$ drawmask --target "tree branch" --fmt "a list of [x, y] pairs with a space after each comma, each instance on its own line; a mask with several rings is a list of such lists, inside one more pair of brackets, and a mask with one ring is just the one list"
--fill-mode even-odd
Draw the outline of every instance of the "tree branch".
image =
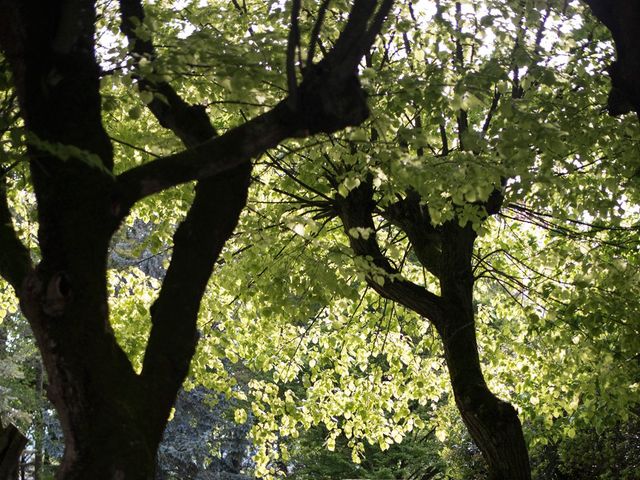
[[[375, 227], [372, 219], [373, 201], [372, 197], [373, 191], [369, 183], [363, 182], [360, 186], [350, 191], [346, 198], [341, 198], [336, 201], [345, 232], [348, 236], [351, 248], [358, 257], [370, 259], [374, 273], [367, 273], [366, 278], [368, 285], [383, 297], [398, 303], [428, 319], [439, 329], [443, 326], [444, 319], [442, 310], [440, 297], [422, 287], [407, 280], [399, 278], [399, 271], [392, 266], [387, 258], [382, 254], [376, 238]], [[380, 269], [384, 274], [381, 279], [376, 277], [374, 269]], [[369, 233], [364, 235], [354, 232], [365, 228]]]
[[313, 58], [315, 54], [315, 47], [319, 42], [319, 38], [320, 32], [330, 0], [323, 0], [323, 2], [319, 8], [318, 15], [311, 32], [310, 39], [307, 56], [306, 65], [311, 65], [313, 62]]
[[148, 79], [137, 74], [136, 78], [140, 91], [151, 91], [154, 95], [148, 107], [162, 126], [173, 131], [185, 144], [191, 147], [215, 136], [216, 132], [209, 120], [204, 107], [199, 105], [190, 105], [181, 98], [170, 84], [164, 81], [158, 81], [150, 78], [159, 77], [153, 65], [156, 57], [156, 53], [151, 40], [141, 40], [136, 33], [136, 25], [141, 25], [145, 17], [144, 10], [139, 0], [120, 0], [121, 22], [121, 30], [127, 37], [131, 53], [137, 68], [141, 59], [146, 58], [153, 66], [151, 75]]
[[230, 130], [222, 136], [212, 138], [176, 154], [160, 158], [124, 172], [117, 177], [118, 189], [118, 199], [121, 215], [125, 216], [132, 205], [139, 200], [149, 195], [192, 180], [199, 180], [223, 173], [248, 162], [254, 157], [296, 133], [296, 125], [290, 125], [288, 120], [290, 111], [283, 101], [274, 109], [248, 122]]
[[361, 59], [369, 49], [382, 27], [383, 22], [391, 8], [394, 0], [383, 0], [376, 12], [377, 0], [355, 0], [350, 12], [346, 25], [334, 46], [324, 59], [332, 65], [342, 65], [347, 74], [354, 72]]
[[494, 95], [490, 106], [484, 121], [482, 128], [482, 138], [486, 137], [487, 134], [490, 127], [493, 116], [496, 111], [501, 97], [501, 93], [495, 87], [494, 91]]
[[[147, 388], [150, 401], [158, 404], [153, 407], [160, 420], [168, 415], [175, 395], [186, 375], [197, 344], [198, 337], [196, 322], [201, 300], [217, 259], [227, 239], [231, 236], [246, 200], [249, 183], [251, 165], [246, 163], [222, 176], [203, 180], [198, 183], [194, 200], [185, 220], [181, 223], [174, 235], [173, 255], [159, 294], [151, 309], [152, 327], [145, 355], [141, 377]], [[162, 434], [162, 430], [154, 432], [158, 439]]]
[[12, 219], [8, 204], [5, 178], [0, 177], [0, 275], [7, 280], [18, 294], [25, 278], [33, 269], [29, 251], [19, 239], [13, 227]]
[[[129, 172], [118, 179], [125, 207], [121, 209], [123, 216], [136, 199], [135, 190], [141, 184], [144, 188], [145, 182], [181, 182], [182, 177], [173, 177], [180, 169], [185, 156], [197, 164], [211, 154], [215, 160], [226, 160], [229, 149], [242, 161], [238, 163], [228, 162], [223, 175], [210, 175], [194, 174], [199, 181], [196, 188], [194, 200], [184, 220], [174, 234], [173, 253], [159, 294], [151, 309], [152, 327], [144, 359], [141, 380], [154, 405], [144, 404], [147, 412], [154, 419], [150, 434], [158, 441], [176, 394], [186, 375], [197, 344], [197, 317], [202, 297], [220, 252], [236, 226], [241, 211], [246, 203], [251, 167], [249, 159], [265, 148], [263, 143], [268, 135], [262, 137], [263, 127], [256, 127], [257, 119], [212, 140], [217, 134], [210, 122], [203, 107], [191, 105], [184, 101], [168, 82], [139, 78], [140, 85], [152, 91], [160, 91], [168, 99], [167, 103], [155, 99], [148, 106], [161, 125], [173, 131], [187, 148], [181, 155], [161, 159], [155, 165], [155, 171], [150, 177], [145, 169]], [[142, 5], [138, 0], [121, 0], [122, 28], [128, 35], [134, 54], [150, 56], [156, 55], [151, 41], [140, 41], [135, 36], [131, 15], [144, 16]], [[242, 142], [247, 142], [255, 149], [243, 154]], [[266, 115], [266, 121], [270, 120], [272, 115]]]
[[426, 208], [421, 206], [419, 195], [414, 191], [408, 194], [405, 198], [385, 208], [381, 213], [383, 217], [403, 230], [406, 234], [419, 261], [430, 273], [439, 278], [441, 273], [442, 256], [441, 251], [441, 230], [432, 226], [430, 217]]
[[[155, 404], [151, 415], [158, 416], [156, 425], [163, 425], [177, 390], [185, 377], [197, 343], [196, 323], [200, 302], [216, 261], [225, 243], [233, 231], [246, 200], [251, 170], [250, 159], [292, 136], [305, 136], [322, 131], [330, 132], [362, 122], [368, 113], [364, 97], [354, 71], [343, 77], [345, 66], [321, 61], [317, 68], [306, 71], [302, 82], [295, 92], [294, 109], [286, 98], [268, 112], [217, 137], [203, 109], [185, 103], [168, 83], [155, 81], [153, 76], [138, 79], [140, 87], [163, 94], [169, 103], [151, 101], [149, 108], [162, 125], [174, 131], [188, 148], [183, 152], [154, 160], [124, 173], [117, 178], [118, 188], [116, 202], [122, 217], [136, 201], [155, 192], [192, 180], [198, 180], [194, 201], [186, 217], [175, 232], [173, 254], [160, 293], [151, 310], [152, 327], [146, 351], [141, 378]], [[136, 38], [133, 18], [144, 19], [144, 12], [139, 0], [121, 0], [122, 29], [128, 36], [134, 55], [153, 59], [155, 53], [151, 41], [141, 41]], [[151, 434], [160, 437], [162, 432], [156, 431]]]
[[299, 16], [301, 5], [301, 0], [292, 0], [291, 15], [291, 24], [289, 34], [287, 48], [286, 69], [289, 97], [292, 109], [296, 110], [297, 90], [297, 83], [295, 67], [295, 51], [300, 48]]
[[[366, 96], [359, 83], [356, 70], [365, 46], [370, 47], [391, 5], [392, 0], [382, 0], [380, 8], [376, 9], [378, 2], [374, 0], [356, 0], [350, 14], [349, 19], [335, 46], [321, 62], [305, 69], [302, 83], [297, 88], [296, 110], [291, 109], [288, 99], [283, 100], [270, 111], [216, 138], [211, 139], [177, 154], [157, 159], [123, 173], [118, 178], [117, 208], [123, 216], [135, 202], [146, 196], [187, 181], [207, 178], [229, 170], [246, 162], [289, 137], [302, 137], [322, 132], [332, 133], [348, 126], [358, 125], [367, 118], [369, 113], [366, 102]], [[128, 7], [137, 0], [122, 0], [122, 4]], [[179, 121], [175, 127], [177, 131], [185, 122]], [[148, 54], [150, 48], [148, 44], [142, 53]]]

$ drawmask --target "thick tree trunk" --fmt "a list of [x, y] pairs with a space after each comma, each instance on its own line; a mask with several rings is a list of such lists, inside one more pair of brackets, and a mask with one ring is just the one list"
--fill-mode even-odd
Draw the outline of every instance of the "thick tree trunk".
[[79, 446], [74, 450], [66, 448], [62, 463], [56, 475], [57, 480], [84, 480], [88, 479], [103, 480], [150, 480], [154, 479], [156, 446], [147, 443], [139, 424], [126, 424], [122, 419], [112, 418], [102, 418], [82, 432], [76, 432], [76, 438], [72, 440], [66, 437], [65, 441], [67, 445], [73, 440]]
[[20, 457], [24, 448], [27, 443], [27, 439], [15, 426], [10, 424], [5, 428], [0, 422], [0, 480], [17, 480], [19, 471]]
[[607, 68], [611, 79], [611, 89], [608, 101], [608, 107], [610, 114], [617, 115], [635, 111], [640, 119], [640, 37], [636, 31], [640, 22], [640, 2], [625, 0], [584, 0], [589, 5], [594, 15], [610, 30], [616, 46], [617, 59]]
[[[1, 16], [6, 22], [0, 30], [0, 42], [11, 65], [23, 119], [34, 139], [29, 145], [31, 173], [38, 204], [38, 238], [42, 261], [16, 287], [23, 313], [29, 321], [42, 357], [48, 380], [47, 394], [58, 412], [65, 437], [65, 451], [57, 479], [152, 479], [155, 449], [160, 439], [155, 433], [160, 427], [144, 423], [155, 409], [125, 354], [117, 344], [109, 322], [106, 274], [109, 240], [120, 219], [113, 205], [114, 178], [106, 173], [113, 165], [112, 146], [101, 122], [98, 69], [93, 47], [95, 8], [91, 0], [83, 0], [73, 4], [54, 2], [36, 5], [32, 2], [1, 2]], [[50, 145], [79, 149], [93, 156], [93, 161], [102, 164], [103, 170], [89, 164], [77, 153], [64, 161], [48, 149]]]
[[[68, 480], [83, 479], [152, 479], [156, 447], [160, 436], [150, 434], [151, 426], [145, 423], [154, 407], [144, 391], [125, 355], [116, 344], [106, 318], [88, 313], [100, 310], [100, 304], [94, 306], [91, 297], [99, 295], [88, 286], [83, 290], [74, 290], [74, 302], [66, 307], [65, 314], [57, 317], [45, 316], [41, 310], [41, 295], [30, 296], [28, 291], [23, 297], [22, 304], [25, 313], [32, 323], [47, 371], [49, 382], [47, 392], [59, 415], [65, 438], [65, 452], [56, 478]], [[71, 278], [77, 278], [79, 272], [75, 269], [67, 269]]]

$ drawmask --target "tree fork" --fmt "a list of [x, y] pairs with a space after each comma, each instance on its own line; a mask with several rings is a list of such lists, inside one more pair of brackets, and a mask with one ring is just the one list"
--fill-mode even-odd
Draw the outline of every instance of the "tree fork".
[[[408, 207], [406, 198], [393, 206], [384, 216], [391, 219], [407, 233], [411, 242], [424, 241], [431, 235], [439, 235], [438, 247], [418, 256], [424, 266], [438, 265], [441, 295], [437, 296], [425, 288], [404, 279], [386, 278], [382, 284], [370, 275], [366, 276], [369, 286], [383, 297], [399, 303], [431, 321], [439, 333], [443, 345], [457, 407], [472, 438], [483, 454], [493, 480], [530, 480], [531, 474], [527, 448], [516, 411], [510, 404], [499, 399], [489, 390], [482, 373], [476, 338], [473, 305], [473, 290], [472, 253], [476, 235], [470, 224], [461, 227], [455, 219], [435, 228], [422, 215], [411, 217], [416, 213]], [[374, 266], [384, 270], [389, 276], [398, 273], [383, 254], [377, 242], [372, 214], [374, 206], [373, 190], [369, 182], [363, 182], [343, 199], [336, 198], [337, 208], [351, 247], [356, 255], [370, 259]], [[373, 232], [366, 237], [351, 235], [350, 230], [364, 228]], [[491, 207], [497, 211], [499, 199], [493, 198]], [[420, 258], [433, 255], [438, 258]], [[428, 230], [419, 234], [420, 229]]]

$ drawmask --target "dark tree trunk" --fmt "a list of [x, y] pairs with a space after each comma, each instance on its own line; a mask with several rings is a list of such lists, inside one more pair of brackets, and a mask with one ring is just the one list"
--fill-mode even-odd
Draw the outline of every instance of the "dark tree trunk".
[[[32, 177], [38, 203], [39, 232], [38, 237], [42, 260], [17, 289], [22, 309], [33, 330], [48, 378], [48, 396], [58, 411], [65, 437], [65, 452], [57, 478], [74, 479], [126, 478], [152, 479], [155, 446], [144, 422], [146, 409], [145, 395], [126, 356], [116, 342], [108, 318], [106, 274], [106, 262], [109, 239], [119, 223], [112, 209], [113, 178], [104, 172], [113, 166], [112, 146], [101, 122], [98, 69], [94, 56], [93, 44], [95, 13], [93, 2], [82, 1], [74, 3], [45, 2], [36, 6], [28, 2], [13, 3], [2, 12], [7, 20], [1, 40], [14, 74], [22, 115], [27, 127], [34, 137], [29, 146]], [[63, 161], [50, 150], [50, 145], [83, 150]], [[93, 155], [95, 163], [102, 164], [104, 171], [81, 160], [83, 155]]]
[[473, 288], [472, 255], [475, 233], [469, 224], [462, 228], [455, 222], [449, 222], [442, 227], [442, 261], [443, 267], [440, 278], [442, 303], [444, 320], [438, 328], [443, 343], [445, 356], [457, 407], [470, 434], [480, 449], [488, 465], [493, 480], [531, 480], [531, 472], [526, 444], [517, 412], [510, 404], [499, 399], [490, 391], [483, 376], [477, 347], [473, 300]]
[[640, 23], [640, 2], [633, 0], [584, 0], [589, 5], [594, 15], [610, 30], [616, 46], [617, 59], [608, 68], [612, 84], [607, 106], [611, 115], [617, 115], [635, 111], [640, 119], [640, 36], [637, 31]]
[[[371, 278], [367, 279], [370, 287], [386, 298], [397, 302], [430, 320], [435, 326], [441, 338], [457, 406], [470, 435], [483, 454], [493, 480], [530, 480], [531, 474], [527, 448], [516, 411], [510, 404], [495, 397], [489, 389], [483, 377], [476, 339], [473, 300], [474, 278], [472, 268], [472, 253], [476, 235], [470, 224], [460, 227], [456, 219], [436, 228], [432, 227], [422, 208], [411, 208], [418, 205], [409, 196], [385, 211], [386, 217], [405, 231], [422, 265], [440, 279], [441, 295], [437, 296], [422, 287], [408, 281], [387, 278], [382, 284]], [[372, 219], [373, 191], [369, 184], [364, 183], [359, 187], [352, 190], [346, 199], [338, 201], [338, 210], [346, 233], [357, 227], [376, 230]], [[391, 274], [397, 273], [382, 253], [374, 234], [366, 238], [349, 236], [351, 248], [357, 255], [371, 259], [375, 266]]]
[[[186, 104], [167, 83], [138, 78], [139, 88], [160, 91], [166, 101], [153, 100], [149, 106], [162, 125], [172, 130], [188, 148], [183, 152], [158, 159], [114, 177], [112, 145], [101, 121], [100, 73], [95, 56], [95, 4], [93, 0], [39, 2], [34, 0], [0, 0], [0, 47], [10, 65], [21, 114], [27, 130], [31, 175], [38, 206], [40, 263], [34, 268], [30, 255], [13, 228], [4, 178], [0, 178], [0, 273], [13, 287], [34, 334], [48, 379], [47, 394], [59, 414], [65, 440], [65, 452], [56, 477], [61, 480], [152, 480], [156, 453], [177, 392], [185, 378], [197, 343], [197, 316], [201, 299], [219, 254], [236, 225], [247, 196], [252, 159], [288, 137], [327, 133], [363, 122], [368, 114], [365, 97], [357, 78], [357, 66], [378, 33], [393, 1], [359, 0], [329, 55], [317, 65], [309, 65], [300, 84], [290, 83], [292, 99], [285, 99], [270, 111], [216, 138], [204, 108]], [[160, 292], [150, 311], [152, 326], [140, 375], [136, 373], [115, 338], [109, 320], [107, 284], [107, 256], [110, 238], [135, 203], [148, 195], [197, 179], [194, 202], [174, 235], [172, 257]], [[153, 58], [152, 43], [135, 38], [133, 26], [144, 17], [140, 0], [122, 0], [123, 32], [128, 35], [136, 58]]]
[[481, 451], [489, 467], [493, 480], [531, 480], [531, 474], [528, 453], [519, 418], [513, 406], [495, 396], [487, 386], [481, 370], [475, 336], [475, 326], [472, 318], [462, 316], [458, 304], [445, 307], [451, 314], [448, 318], [447, 326], [441, 334], [449, 373], [457, 407], [472, 438]]
[[23, 450], [27, 443], [27, 439], [15, 426], [10, 424], [5, 427], [0, 422], [0, 480], [17, 480], [19, 472], [20, 458]]

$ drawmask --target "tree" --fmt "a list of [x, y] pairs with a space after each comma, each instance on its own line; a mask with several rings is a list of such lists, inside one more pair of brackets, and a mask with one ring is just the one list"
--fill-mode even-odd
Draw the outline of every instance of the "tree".
[[[354, 1], [344, 28], [321, 60], [314, 53], [326, 6], [320, 9], [310, 39], [308, 60], [299, 74], [296, 53], [300, 51], [299, 2], [293, 2], [286, 63], [288, 96], [269, 111], [218, 136], [203, 108], [186, 103], [153, 69], [143, 70], [156, 58], [140, 2], [127, 0], [120, 2], [123, 32], [128, 38], [139, 91], [160, 123], [178, 136], [187, 149], [118, 173], [111, 141], [103, 126], [100, 87], [101, 71], [96, 58], [96, 2], [42, 3], [5, 1], [0, 4], [0, 45], [11, 70], [11, 83], [16, 94], [26, 136], [25, 149], [38, 211], [38, 251], [30, 252], [14, 231], [8, 198], [15, 185], [5, 170], [0, 195], [0, 274], [13, 287], [36, 339], [48, 377], [48, 395], [59, 414], [65, 438], [65, 453], [57, 475], [59, 479], [153, 478], [156, 451], [174, 400], [185, 376], [197, 342], [196, 321], [199, 305], [214, 264], [245, 203], [250, 173], [250, 160], [287, 138], [332, 132], [362, 122], [369, 114], [357, 74], [357, 66], [380, 30], [392, 2]], [[109, 320], [107, 285], [107, 253], [111, 237], [136, 203], [151, 195], [197, 179], [195, 199], [173, 238], [173, 254], [160, 292], [151, 309], [152, 326], [141, 372], [137, 374], [114, 336]]]
[[[458, 406], [473, 437], [497, 478], [529, 478], [526, 446], [515, 410], [494, 396], [481, 372], [476, 333], [479, 302], [471, 294], [486, 282], [495, 282], [520, 302], [524, 318], [491, 319], [493, 326], [508, 330], [510, 320], [522, 327], [517, 348], [544, 342], [525, 326], [527, 319], [548, 318], [572, 295], [595, 299], [570, 336], [564, 332], [557, 343], [581, 343], [580, 329], [604, 351], [613, 345], [596, 316], [604, 307], [595, 278], [586, 295], [578, 295], [584, 281], [572, 269], [595, 269], [582, 248], [556, 245], [555, 253], [523, 248], [517, 235], [505, 240], [514, 223], [559, 219], [566, 234], [601, 247], [610, 228], [636, 233], [635, 215], [622, 216], [625, 192], [620, 178], [632, 178], [637, 164], [635, 122], [601, 118], [605, 84], [595, 71], [605, 40], [603, 33], [576, 4], [504, 2], [441, 2], [421, 24], [408, 1], [385, 36], [386, 44], [366, 58], [365, 78], [372, 95], [372, 123], [308, 148], [301, 144], [284, 146], [264, 161], [262, 183], [250, 204], [254, 214], [240, 225], [248, 238], [235, 246], [255, 262], [250, 282], [240, 282], [241, 290], [255, 289], [250, 298], [227, 281], [216, 293], [233, 292], [230, 297], [247, 303], [239, 317], [264, 318], [258, 330], [274, 335], [273, 351], [287, 351], [292, 359], [277, 366], [267, 347], [235, 336], [221, 342], [216, 331], [210, 343], [261, 369], [273, 368], [275, 384], [259, 387], [257, 408], [265, 425], [273, 424], [290, 433], [289, 423], [326, 423], [329, 447], [344, 434], [357, 455], [356, 435], [387, 445], [413, 427], [396, 420], [411, 418], [408, 399], [430, 401], [434, 392], [417, 385], [427, 356], [439, 354], [438, 347], [424, 348], [433, 330], [419, 322], [429, 318], [441, 339]], [[292, 412], [295, 394], [289, 383], [298, 375], [309, 389], [300, 414]], [[543, 384], [519, 398], [518, 408], [529, 414], [539, 402]], [[487, 334], [480, 349], [498, 354], [512, 343], [500, 335], [501, 343]], [[388, 306], [371, 291], [402, 306], [398, 321], [379, 312]], [[573, 23], [571, 42], [555, 41], [558, 23]], [[564, 274], [543, 261], [553, 254], [566, 256]], [[487, 30], [499, 39], [484, 52], [480, 37]], [[546, 285], [548, 272], [577, 289]], [[288, 328], [277, 322], [282, 316], [300, 322]], [[524, 363], [513, 361], [512, 379], [519, 375]], [[608, 311], [606, 327], [617, 332], [611, 322], [619, 316]], [[352, 301], [357, 307], [344, 307], [335, 296]], [[603, 260], [595, 270], [613, 274]], [[543, 415], [553, 420], [558, 403]], [[265, 229], [281, 229], [281, 241]], [[326, 339], [332, 325], [342, 333]], [[377, 337], [390, 338], [379, 350]], [[539, 240], [517, 231], [533, 245]], [[227, 257], [247, 277], [238, 260]], [[616, 289], [625, 292], [628, 287], [617, 281]], [[522, 274], [517, 268], [543, 272]], [[571, 59], [554, 64], [556, 57]], [[231, 327], [220, 321], [220, 330]], [[503, 265], [516, 262], [514, 270]], [[563, 427], [572, 432], [570, 420]]]
[[160, 446], [158, 458], [159, 464], [157, 479], [163, 480], [188, 478], [234, 480], [250, 480], [243, 472], [247, 471], [250, 442], [247, 436], [250, 424], [239, 425], [231, 419], [229, 402], [223, 396], [208, 392], [201, 388], [196, 388], [188, 392], [182, 391], [179, 395], [176, 404], [175, 414], [166, 429], [164, 439]]
[[[481, 373], [475, 328], [479, 314], [471, 293], [512, 252], [508, 245], [494, 252], [480, 235], [508, 216], [547, 218], [546, 203], [557, 215], [563, 193], [575, 205], [566, 212], [575, 223], [596, 212], [594, 230], [603, 231], [601, 210], [621, 207], [605, 197], [620, 190], [615, 175], [633, 169], [633, 149], [620, 148], [625, 121], [595, 121], [594, 105], [601, 105], [602, 83], [581, 50], [541, 44], [546, 21], [564, 15], [565, 2], [490, 2], [474, 11], [478, 3], [434, 2], [433, 31], [417, 20], [411, 1], [398, 6], [398, 22], [374, 49], [369, 49], [391, 2], [358, 1], [308, 10], [294, 0], [290, 16], [277, 2], [203, 8], [193, 1], [184, 22], [174, 19], [175, 9], [151, 5], [148, 18], [137, 1], [120, 1], [121, 26], [130, 54], [119, 59], [117, 47], [96, 48], [96, 40], [117, 21], [104, 5], [82, 4], [80, 10], [54, 4], [41, 8], [7, 0], [1, 3], [0, 43], [13, 72], [9, 83], [19, 100], [22, 120], [8, 112], [13, 150], [3, 157], [0, 272], [16, 290], [37, 339], [49, 377], [49, 395], [59, 410], [67, 443], [60, 478], [127, 476], [149, 478], [163, 427], [197, 345], [196, 315], [215, 261], [236, 267], [243, 244], [218, 258], [244, 206], [249, 176], [248, 160], [287, 138], [326, 133], [315, 150], [301, 140], [293, 140], [260, 165], [260, 180], [277, 185], [259, 201], [293, 202], [311, 210], [310, 215], [285, 216], [281, 207], [261, 211], [241, 225], [253, 228], [265, 218], [295, 233], [279, 239], [255, 227], [254, 244], [264, 243], [274, 258], [288, 252], [282, 244], [294, 237], [298, 248], [307, 249], [324, 222], [341, 230], [321, 239], [328, 250], [308, 248], [327, 264], [301, 273], [309, 264], [287, 263], [280, 276], [264, 275], [266, 255], [258, 255], [250, 281], [239, 282], [245, 317], [221, 312], [194, 362], [193, 370], [219, 373], [204, 357], [218, 347], [217, 357], [251, 356], [256, 368], [272, 368], [284, 385], [300, 373], [308, 395], [334, 404], [306, 412], [295, 407], [295, 393], [255, 382], [262, 396], [252, 406], [265, 439], [273, 438], [274, 423], [283, 435], [292, 434], [298, 423], [326, 423], [329, 447], [342, 432], [358, 458], [358, 438], [367, 437], [385, 448], [418, 425], [411, 402], [439, 399], [442, 391], [425, 381], [431, 371], [444, 371], [436, 357], [443, 346], [457, 404], [496, 478], [528, 478], [527, 453], [515, 409], [493, 395]], [[106, 275], [109, 240], [133, 207], [162, 217], [171, 202], [188, 200], [191, 206], [173, 238], [173, 253], [159, 297], [152, 306], [149, 344], [133, 339], [139, 358], [132, 358], [123, 332], [142, 315], [134, 310], [109, 324]], [[17, 194], [22, 188], [12, 161], [29, 159], [39, 221], [38, 247], [28, 252], [11, 226], [19, 218]], [[241, 123], [220, 137], [198, 102], [219, 105], [228, 101], [201, 93], [205, 81], [242, 97], [234, 100], [261, 115], [248, 122], [243, 109], [222, 113], [213, 123]], [[378, 115], [365, 129], [334, 135], [340, 129], [362, 123], [368, 112], [356, 74], [361, 57], [366, 57], [362, 75]], [[188, 148], [176, 155], [177, 142], [163, 138], [144, 142], [159, 130], [146, 131], [141, 103]], [[266, 325], [258, 342], [242, 344], [242, 330], [249, 322], [288, 315], [286, 324]], [[495, 54], [488, 60], [473, 36], [496, 24]], [[349, 338], [331, 331], [331, 322], [352, 324], [349, 314], [362, 322]], [[502, 269], [523, 295], [540, 286]], [[237, 63], [247, 49], [236, 48], [241, 39], [267, 57]], [[194, 200], [173, 186], [192, 180], [199, 181]], [[576, 66], [549, 67], [557, 52], [571, 56]], [[594, 27], [595, 41], [579, 31], [580, 48], [591, 49], [602, 33]], [[275, 338], [287, 334], [291, 361], [273, 353], [283, 349]], [[604, 182], [589, 166], [603, 164], [594, 155], [609, 159]], [[289, 97], [274, 93], [273, 78], [284, 80]], [[288, 296], [299, 302], [294, 320], [283, 299]], [[197, 81], [168, 80], [166, 72], [198, 77]], [[261, 295], [249, 286], [269, 279], [269, 291]], [[548, 316], [526, 301], [527, 318]], [[300, 59], [299, 39], [309, 39], [306, 62]], [[106, 134], [101, 120], [126, 138]], [[320, 347], [297, 339], [308, 332]], [[352, 305], [332, 301], [338, 290]], [[157, 33], [162, 40], [157, 51], [150, 39]], [[277, 104], [264, 113], [265, 98]], [[234, 326], [230, 339], [219, 332]], [[204, 316], [214, 310], [205, 299]], [[21, 120], [28, 136], [20, 138]], [[338, 428], [337, 415], [347, 418]]]

